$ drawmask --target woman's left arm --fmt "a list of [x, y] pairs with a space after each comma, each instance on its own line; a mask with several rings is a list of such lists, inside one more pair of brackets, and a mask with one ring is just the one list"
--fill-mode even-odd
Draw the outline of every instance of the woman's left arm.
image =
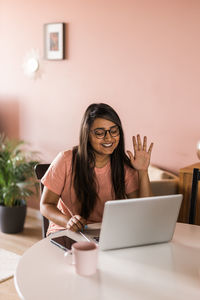
[[151, 143], [148, 150], [147, 149], [147, 137], [145, 136], [143, 140], [143, 144], [142, 144], [140, 135], [138, 133], [137, 137], [133, 136], [133, 140], [134, 156], [131, 151], [127, 151], [128, 154], [132, 165], [138, 172], [139, 190], [132, 193], [128, 195], [128, 198], [141, 197], [147, 197], [152, 195], [152, 192], [149, 178], [148, 173], [148, 169], [150, 162], [151, 154], [153, 146], [153, 143]]

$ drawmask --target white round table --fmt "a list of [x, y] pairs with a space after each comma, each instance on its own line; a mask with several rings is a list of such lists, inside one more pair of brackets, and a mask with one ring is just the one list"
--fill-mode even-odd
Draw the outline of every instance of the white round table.
[[[177, 223], [175, 233], [172, 241], [167, 243], [116, 250], [99, 252], [98, 270], [96, 274], [90, 277], [82, 277], [76, 274], [73, 265], [69, 263], [64, 255], [64, 251], [52, 244], [49, 237], [38, 242], [25, 252], [20, 261], [17, 268], [14, 280], [17, 291], [21, 299], [30, 300], [62, 300], [66, 299], [95, 300], [131, 300], [135, 299], [140, 300], [162, 300], [180, 299], [195, 300], [200, 300], [200, 226]], [[65, 234], [77, 240], [85, 240], [79, 234], [67, 231], [63, 231], [53, 235], [56, 236]]]

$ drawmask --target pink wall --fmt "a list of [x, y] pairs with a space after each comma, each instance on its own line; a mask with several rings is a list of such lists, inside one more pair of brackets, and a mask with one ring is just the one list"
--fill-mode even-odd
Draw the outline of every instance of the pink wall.
[[[200, 0], [100, 0], [60, 0], [56, 1], [48, 0], [0, 0], [0, 104], [9, 105], [9, 101], [17, 102], [19, 120], [12, 119], [12, 126], [19, 126], [19, 137], [32, 143], [33, 147], [41, 152], [42, 159], [50, 162], [59, 151], [73, 146], [78, 143], [80, 120], [85, 109], [91, 102], [107, 102], [117, 110], [121, 117], [125, 129], [127, 148], [131, 149], [131, 136], [138, 133], [145, 134], [155, 143], [152, 158], [152, 163], [177, 173], [180, 168], [196, 162], [197, 158], [195, 151], [197, 142], [200, 138], [200, 34]], [[67, 22], [67, 51], [68, 59], [63, 61], [49, 61], [43, 60], [43, 24], [50, 22]], [[40, 53], [41, 77], [35, 80], [27, 78], [23, 73], [22, 66], [24, 58], [31, 48], [38, 48]]]

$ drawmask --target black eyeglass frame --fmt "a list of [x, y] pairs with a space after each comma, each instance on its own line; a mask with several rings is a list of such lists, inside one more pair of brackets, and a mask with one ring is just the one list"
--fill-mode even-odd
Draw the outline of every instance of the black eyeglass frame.
[[[97, 139], [104, 139], [106, 136], [108, 131], [111, 137], [115, 137], [120, 135], [120, 130], [118, 125], [115, 125], [113, 126], [108, 130], [107, 130], [103, 128], [97, 128], [93, 130], [90, 130], [95, 136]], [[104, 131], [104, 136], [102, 137], [98, 137], [95, 132], [96, 130], [100, 130]], [[115, 135], [112, 134], [111, 131], [114, 127], [115, 129], [115, 126], [118, 131], [119, 132]]]

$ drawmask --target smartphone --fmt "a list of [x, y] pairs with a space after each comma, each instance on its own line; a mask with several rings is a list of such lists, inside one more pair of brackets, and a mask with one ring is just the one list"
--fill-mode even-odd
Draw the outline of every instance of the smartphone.
[[76, 242], [76, 241], [66, 236], [58, 236], [60, 237], [51, 238], [50, 240], [51, 242], [65, 251], [70, 251], [71, 249], [72, 244]]

